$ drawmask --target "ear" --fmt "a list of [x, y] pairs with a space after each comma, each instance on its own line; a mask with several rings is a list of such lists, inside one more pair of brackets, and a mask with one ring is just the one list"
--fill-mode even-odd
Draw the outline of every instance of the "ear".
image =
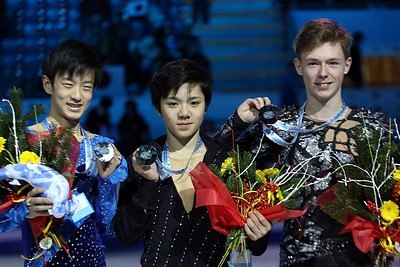
[[294, 66], [296, 70], [299, 75], [303, 75], [302, 71], [301, 64], [300, 60], [298, 58], [294, 58], [294, 62], [293, 60]]
[[352, 62], [352, 58], [350, 57], [345, 61], [345, 65], [344, 74], [347, 74], [349, 72]]
[[51, 82], [47, 76], [45, 75], [43, 75], [42, 78], [42, 85], [44, 89], [47, 94], [52, 95], [53, 88]]

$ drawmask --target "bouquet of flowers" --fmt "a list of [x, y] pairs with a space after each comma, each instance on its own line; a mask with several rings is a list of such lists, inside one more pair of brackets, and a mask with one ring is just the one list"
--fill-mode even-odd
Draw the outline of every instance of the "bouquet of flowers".
[[[0, 111], [0, 215], [12, 208], [14, 204], [25, 200], [28, 192], [34, 187], [42, 187], [46, 189], [42, 196], [53, 199], [53, 208], [48, 212], [54, 216], [42, 216], [30, 219], [31, 227], [38, 246], [38, 251], [36, 258], [46, 261], [50, 259], [52, 253], [46, 253], [53, 247], [68, 249], [65, 240], [57, 228], [57, 223], [67, 212], [73, 212], [73, 202], [68, 200], [71, 196], [71, 188], [74, 175], [76, 162], [79, 155], [79, 143], [74, 137], [71, 131], [54, 127], [50, 132], [27, 134], [25, 131], [27, 126], [26, 122], [30, 120], [37, 122], [38, 115], [43, 113], [45, 108], [41, 105], [35, 106], [23, 116], [22, 109], [22, 90], [14, 87], [10, 92], [10, 100], [2, 99], [4, 105]], [[1, 231], [12, 229], [12, 225], [2, 225]]]
[[[349, 163], [345, 164], [338, 161], [338, 165], [334, 171], [342, 176], [341, 181], [317, 199], [323, 211], [345, 225], [341, 233], [351, 232], [356, 246], [364, 253], [369, 253], [377, 266], [389, 266], [393, 260], [393, 256], [400, 256], [400, 216], [399, 212], [400, 174], [400, 166], [396, 162], [399, 156], [400, 146], [392, 138], [390, 131], [384, 128], [380, 129], [369, 129], [363, 125], [355, 132], [361, 138], [357, 140], [355, 163]], [[396, 124], [397, 140], [399, 135]]]
[[300, 216], [304, 214], [306, 210], [291, 210], [290, 197], [305, 184], [309, 177], [306, 173], [300, 174], [300, 171], [304, 164], [284, 170], [273, 167], [262, 170], [257, 169], [252, 154], [248, 152], [240, 153], [231, 150], [227, 159], [219, 166], [212, 165], [208, 168], [204, 163], [199, 163], [190, 173], [196, 192], [196, 207], [203, 206], [207, 207], [213, 229], [228, 236], [225, 254], [221, 260], [219, 266], [223, 265], [231, 253], [230, 263], [235, 266], [240, 259], [249, 265], [251, 254], [246, 249], [246, 238], [243, 227], [251, 211], [259, 211], [269, 221], [274, 220], [278, 221]]

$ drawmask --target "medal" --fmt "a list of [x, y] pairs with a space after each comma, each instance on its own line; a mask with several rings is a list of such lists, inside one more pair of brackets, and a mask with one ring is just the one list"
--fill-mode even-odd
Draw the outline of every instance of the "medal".
[[274, 124], [279, 118], [279, 111], [277, 107], [273, 105], [264, 105], [259, 111], [259, 120], [263, 123], [269, 125]]
[[105, 142], [100, 142], [94, 146], [93, 151], [94, 154], [96, 158], [100, 160], [102, 162], [109, 162], [114, 156], [114, 149], [111, 143]]
[[138, 150], [135, 155], [137, 162], [142, 165], [150, 165], [154, 163], [156, 161], [157, 157], [157, 150], [152, 146], [147, 145], [143, 145], [139, 147]]

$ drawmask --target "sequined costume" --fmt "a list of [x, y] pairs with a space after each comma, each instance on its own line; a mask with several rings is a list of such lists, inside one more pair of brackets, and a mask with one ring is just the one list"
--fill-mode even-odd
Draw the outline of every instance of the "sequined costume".
[[[375, 128], [384, 127], [384, 117], [382, 113], [374, 113], [364, 110], [356, 110], [346, 109], [345, 119], [340, 119], [331, 125], [314, 132], [305, 134], [300, 133], [297, 139], [291, 146], [284, 148], [273, 143], [264, 136], [261, 122], [257, 122], [250, 126], [242, 121], [236, 112], [231, 116], [214, 138], [224, 145], [230, 145], [233, 131], [237, 139], [237, 143], [244, 149], [256, 153], [259, 147], [261, 161], [269, 160], [292, 166], [307, 159], [314, 157], [307, 166], [309, 173], [318, 177], [327, 177], [310, 186], [305, 187], [293, 198], [300, 209], [308, 207], [306, 214], [298, 218], [285, 221], [281, 242], [280, 261], [280, 266], [372, 266], [368, 255], [360, 252], [355, 246], [351, 234], [338, 234], [343, 227], [342, 225], [324, 213], [317, 204], [316, 197], [337, 181], [336, 177], [328, 175], [332, 167], [332, 156], [336, 156], [341, 162], [349, 162], [353, 160], [354, 146], [357, 139], [352, 130], [354, 126], [363, 124], [364, 119], [367, 127]], [[299, 114], [298, 110], [294, 108], [287, 108], [280, 111], [280, 120], [291, 125], [295, 125]], [[305, 116], [302, 122], [302, 128], [310, 129], [315, 128], [324, 123], [313, 120], [309, 117]], [[270, 128], [289, 143], [294, 135], [288, 132], [278, 131], [275, 127]], [[261, 138], [264, 138], [262, 142], [260, 147]]]
[[[171, 177], [161, 181], [153, 182], [139, 176], [130, 165], [128, 180], [122, 184], [119, 196], [118, 210], [114, 220], [116, 236], [126, 244], [134, 244], [143, 234], [144, 242], [144, 251], [141, 258], [141, 266], [169, 266], [173, 267], [184, 266], [217, 266], [223, 256], [225, 249], [226, 236], [212, 229], [206, 207], [193, 208], [189, 213], [187, 213]], [[207, 149], [203, 162], [207, 164], [221, 164], [227, 155], [208, 136], [200, 135]], [[248, 241], [248, 245], [254, 255], [260, 255], [265, 251], [267, 244], [267, 239], [263, 238], [255, 242]], [[163, 136], [150, 143], [161, 153], [162, 147], [166, 140], [166, 136]]]
[[[63, 249], [59, 250], [46, 265], [40, 258], [34, 261], [26, 260], [24, 266], [76, 266], [95, 267], [106, 266], [103, 239], [114, 235], [114, 231], [110, 224], [117, 207], [117, 201], [116, 189], [117, 183], [121, 182], [127, 178], [127, 164], [124, 158], [119, 166], [106, 180], [97, 175], [97, 169], [94, 156], [91, 161], [94, 163], [93, 175], [89, 175], [85, 172], [86, 152], [82, 141], [80, 145], [80, 150], [78, 162], [76, 176], [72, 187], [77, 189], [78, 193], [84, 193], [89, 201], [94, 211], [88, 218], [82, 220], [83, 224], [78, 228], [69, 220], [65, 219], [60, 223], [58, 228], [62, 234], [68, 241], [68, 246], [71, 258], [71, 260]], [[34, 238], [29, 221], [24, 217], [29, 213], [25, 201], [15, 205], [6, 212], [0, 215], [0, 232], [6, 232], [21, 227], [23, 242], [23, 255], [28, 258], [32, 258], [37, 251]], [[113, 143], [112, 139], [97, 135], [89, 140], [92, 147], [100, 142], [108, 142]]]

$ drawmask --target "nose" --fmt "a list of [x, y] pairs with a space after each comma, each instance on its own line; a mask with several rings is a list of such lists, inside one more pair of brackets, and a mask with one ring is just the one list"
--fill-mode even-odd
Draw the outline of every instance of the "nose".
[[190, 116], [190, 111], [187, 105], [186, 104], [182, 104], [184, 105], [181, 105], [178, 115], [181, 118], [189, 118]]
[[81, 94], [81, 90], [80, 90], [79, 86], [75, 86], [72, 91], [71, 96], [72, 99], [76, 101], [80, 101], [82, 96]]
[[326, 77], [327, 75], [327, 68], [326, 64], [322, 64], [320, 68], [320, 69], [319, 73], [320, 77]]

